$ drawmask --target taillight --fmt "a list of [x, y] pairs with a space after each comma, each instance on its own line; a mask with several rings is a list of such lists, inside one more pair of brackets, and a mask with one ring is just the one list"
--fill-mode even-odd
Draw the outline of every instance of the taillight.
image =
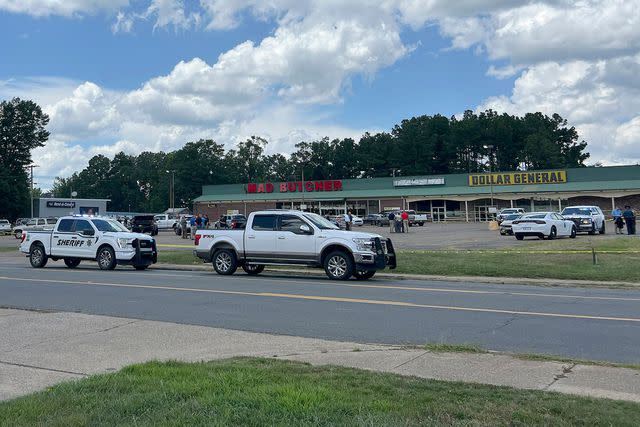
[[26, 234], [28, 233], [24, 232], [23, 231], [21, 238], [21, 243], [25, 241], [26, 237]]
[[538, 220], [534, 221], [536, 224], [545, 224], [547, 223], [543, 220]]
[[199, 245], [199, 241], [201, 237], [201, 235], [200, 234], [196, 234], [194, 240], [194, 245]]

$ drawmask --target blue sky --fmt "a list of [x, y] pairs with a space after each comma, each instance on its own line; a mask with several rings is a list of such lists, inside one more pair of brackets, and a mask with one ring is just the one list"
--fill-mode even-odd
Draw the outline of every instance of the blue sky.
[[[230, 147], [254, 133], [269, 138], [271, 151], [289, 153], [297, 141], [322, 137], [357, 137], [365, 131], [389, 130], [402, 119], [424, 114], [452, 114], [489, 108], [520, 115], [530, 111], [559, 112], [587, 139], [593, 160], [615, 165], [640, 161], [640, 90], [627, 70], [640, 67], [640, 36], [637, 0], [608, 2], [465, 0], [452, 4], [441, 0], [354, 0], [346, 4], [337, 0], [273, 1], [267, 3], [254, 0], [104, 0], [55, 2], [50, 0], [0, 0], [0, 37], [5, 41], [0, 66], [0, 99], [16, 96], [37, 100], [51, 117], [49, 146], [34, 152], [34, 159], [44, 164], [41, 180], [46, 188], [54, 176], [65, 176], [83, 167], [92, 155], [176, 149], [189, 140], [209, 136]], [[598, 17], [600, 28], [584, 27]]]

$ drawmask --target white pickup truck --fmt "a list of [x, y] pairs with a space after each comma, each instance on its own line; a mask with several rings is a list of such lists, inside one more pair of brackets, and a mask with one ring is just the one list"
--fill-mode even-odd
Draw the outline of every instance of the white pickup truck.
[[73, 268], [78, 266], [82, 260], [96, 260], [100, 269], [105, 270], [113, 270], [117, 264], [132, 265], [138, 270], [143, 270], [157, 261], [157, 252], [155, 240], [146, 235], [129, 232], [124, 226], [114, 219], [97, 217], [67, 216], [59, 219], [52, 231], [23, 231], [19, 250], [28, 256], [32, 267], [39, 268], [44, 267], [49, 259], [56, 261], [63, 258], [66, 267]]
[[161, 230], [172, 229], [176, 229], [179, 225], [179, 219], [173, 215], [165, 214], [159, 214], [154, 216], [154, 219], [157, 225], [157, 228]]
[[330, 279], [347, 280], [353, 276], [357, 279], [364, 280], [373, 277], [376, 271], [388, 267], [392, 269], [396, 267], [396, 255], [391, 241], [375, 234], [345, 231], [341, 230], [328, 220], [316, 214], [298, 211], [276, 210], [270, 210], [250, 213], [245, 229], [217, 230], [198, 230], [195, 236], [195, 255], [207, 262], [212, 262], [215, 270], [218, 274], [227, 275], [233, 274], [240, 265], [247, 274], [255, 275], [263, 271], [266, 264], [279, 265], [301, 265], [323, 268]]

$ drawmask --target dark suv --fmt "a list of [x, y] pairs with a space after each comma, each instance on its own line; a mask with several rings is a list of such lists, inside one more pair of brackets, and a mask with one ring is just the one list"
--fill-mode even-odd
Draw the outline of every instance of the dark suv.
[[131, 231], [141, 233], [148, 233], [152, 236], [158, 235], [158, 228], [153, 215], [137, 215], [132, 218], [131, 223]]

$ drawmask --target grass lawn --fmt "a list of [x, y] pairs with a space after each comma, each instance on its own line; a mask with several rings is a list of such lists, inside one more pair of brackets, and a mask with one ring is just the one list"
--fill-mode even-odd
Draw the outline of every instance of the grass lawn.
[[191, 364], [172, 362], [162, 363], [154, 362], [128, 367], [116, 373], [96, 376], [55, 386], [45, 391], [0, 404], [0, 426], [51, 425], [55, 426], [114, 425], [355, 425], [383, 426], [412, 425], [598, 425], [637, 426], [640, 405], [635, 403], [578, 397], [538, 391], [517, 390], [509, 388], [427, 380], [339, 367], [314, 367], [300, 363], [263, 359], [233, 359], [221, 361]]
[[[640, 251], [640, 237], [626, 237], [598, 239], [598, 235], [580, 239], [566, 239], [551, 241], [532, 241], [506, 250], [446, 251], [399, 251], [398, 256], [399, 264], [396, 273], [435, 275], [546, 278], [587, 280], [640, 282], [640, 253], [606, 253], [606, 251]], [[171, 251], [159, 250], [159, 263], [168, 263], [198, 265], [203, 264], [188, 251]], [[574, 253], [569, 251], [584, 250], [590, 251], [593, 246], [597, 252], [604, 251], [597, 254], [598, 263], [594, 266], [591, 253]], [[568, 251], [565, 253], [543, 253], [549, 251]]]

